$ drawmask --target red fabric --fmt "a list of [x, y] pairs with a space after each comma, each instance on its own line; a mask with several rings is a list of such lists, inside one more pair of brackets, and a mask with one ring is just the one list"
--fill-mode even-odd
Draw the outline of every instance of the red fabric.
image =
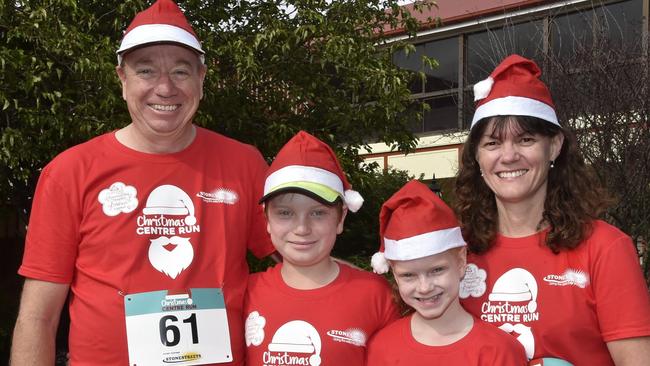
[[[384, 238], [400, 240], [441, 230], [459, 227], [459, 224], [452, 210], [435, 194], [424, 184], [416, 180], [411, 180], [392, 196], [382, 205], [380, 213], [380, 234], [383, 246]], [[422, 255], [426, 256], [433, 253]]]
[[[23, 263], [18, 272], [23, 276], [40, 280], [71, 284], [70, 314], [71, 318], [70, 345], [71, 365], [127, 365], [128, 361], [124, 308], [124, 294], [170, 289], [177, 290], [195, 287], [222, 287], [224, 291], [234, 358], [239, 365], [243, 356], [242, 308], [247, 276], [246, 250], [250, 248], [256, 256], [265, 256], [275, 251], [266, 232], [263, 213], [256, 200], [260, 196], [266, 165], [261, 156], [254, 148], [198, 127], [196, 139], [189, 147], [178, 153], [163, 155], [144, 154], [129, 149], [117, 142], [114, 133], [104, 135], [68, 150], [57, 157], [43, 170], [37, 188], [30, 220]], [[162, 234], [137, 234], [148, 228], [169, 230], [162, 235], [188, 238], [194, 253], [191, 264], [174, 278], [155, 269], [150, 262], [148, 253], [151, 242]], [[143, 225], [143, 218], [157, 218], [157, 214], [145, 215], [143, 209], [153, 207], [152, 191], [162, 185], [171, 185], [186, 193], [188, 198], [175, 203], [176, 209], [190, 211], [185, 214], [166, 214], [164, 218], [191, 223], [186, 217], [195, 216], [196, 221], [190, 233], [180, 233], [178, 228], [167, 224]], [[99, 200], [100, 193], [118, 181], [137, 190], [137, 207], [130, 212], [108, 216]], [[216, 198], [215, 192], [229, 197], [227, 203]]]
[[[575, 365], [613, 365], [606, 346], [607, 341], [650, 335], [650, 297], [641, 273], [638, 258], [630, 238], [617, 229], [601, 221], [596, 221], [591, 236], [576, 249], [555, 255], [543, 244], [545, 232], [522, 238], [497, 237], [495, 246], [483, 256], [468, 255], [468, 265], [484, 270], [486, 275], [486, 290], [478, 298], [468, 294], [481, 282], [475, 275], [466, 276], [464, 281], [473, 281], [466, 289], [461, 288], [461, 302], [466, 309], [477, 317], [500, 326], [505, 323], [522, 324], [531, 328], [535, 343], [520, 340], [531, 352], [534, 346], [534, 358], [547, 357], [561, 358]], [[520, 268], [517, 273], [527, 278], [506, 275], [508, 281], [501, 281], [499, 294], [493, 295], [495, 282], [505, 273], [514, 268]], [[521, 293], [522, 286], [532, 288], [537, 284], [536, 309], [531, 312], [529, 306], [532, 296]], [[512, 295], [516, 292], [523, 297], [518, 301], [501, 301], [508, 291], [507, 282], [511, 283]], [[515, 314], [517, 308], [521, 314]]]
[[344, 191], [352, 188], [346, 177], [336, 155], [330, 146], [308, 133], [301, 130], [293, 137], [281, 148], [267, 173], [267, 177], [276, 171], [289, 166], [303, 166], [319, 168], [330, 172], [338, 176], [343, 183]]
[[193, 35], [198, 39], [193, 29], [180, 9], [172, 0], [158, 0], [153, 5], [137, 14], [125, 32], [126, 34], [138, 26], [153, 24], [167, 24], [181, 28]]
[[449, 345], [443, 346], [430, 346], [419, 343], [411, 334], [411, 315], [403, 318], [393, 323], [380, 331], [372, 338], [368, 347], [367, 366], [393, 366], [397, 365], [420, 366], [444, 365], [488, 366], [503, 365], [514, 366], [527, 364], [527, 360], [521, 346], [504, 332], [492, 326], [475, 319], [473, 327], [465, 337]]
[[512, 96], [523, 97], [533, 99], [545, 103], [554, 109], [554, 105], [549, 91], [545, 84], [539, 79], [541, 75], [541, 71], [537, 65], [532, 61], [515, 54], [513, 54], [504, 59], [495, 69], [490, 76], [495, 81], [488, 96], [477, 103], [477, 108], [482, 105], [496, 99]]
[[[322, 360], [321, 365], [363, 365], [366, 348], [366, 340], [377, 331], [398, 317], [397, 309], [392, 296], [392, 292], [386, 280], [377, 275], [352, 268], [346, 265], [339, 265], [340, 273], [336, 280], [322, 288], [311, 290], [297, 290], [286, 285], [282, 279], [280, 271], [283, 265], [279, 264], [265, 272], [251, 275], [245, 305], [245, 312], [251, 320], [251, 313], [255, 312], [265, 319], [263, 337], [257, 345], [250, 343], [253, 337], [262, 335], [259, 329], [252, 331], [250, 320], [246, 322], [247, 362], [248, 366], [263, 365], [310, 365], [307, 360], [314, 355]], [[280, 327], [294, 320], [308, 322], [284, 333], [277, 332]], [[298, 347], [308, 347], [310, 343], [314, 349], [307, 352], [291, 352], [286, 350]], [[296, 357], [308, 363], [280, 363], [287, 360], [280, 357]], [[269, 351], [269, 344], [273, 343], [278, 344], [283, 341], [294, 345], [278, 345], [278, 351]], [[295, 339], [288, 342], [287, 338]], [[309, 337], [310, 341], [304, 341]]]

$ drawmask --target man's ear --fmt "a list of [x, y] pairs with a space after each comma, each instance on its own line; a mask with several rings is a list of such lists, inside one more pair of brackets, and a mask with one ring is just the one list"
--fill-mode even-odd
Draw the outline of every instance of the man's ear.
[[123, 67], [124, 66], [119, 65], [117, 66], [116, 67], [116, 72], [120, 80], [120, 81], [122, 88], [122, 96], [125, 101], [126, 99], [126, 95], [125, 91], [127, 79], [126, 73]]
[[203, 85], [204, 87], [204, 82], [207, 72], [207, 67], [205, 64], [201, 64], [199, 67], [200, 85], [200, 99], [202, 100], [204, 96], [204, 92]]

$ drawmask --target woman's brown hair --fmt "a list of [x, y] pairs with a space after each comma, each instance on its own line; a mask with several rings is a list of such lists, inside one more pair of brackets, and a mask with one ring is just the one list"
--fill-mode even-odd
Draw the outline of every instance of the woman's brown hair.
[[542, 219], [537, 228], [541, 228], [547, 223], [550, 228], [545, 243], [555, 254], [564, 249], [572, 249], [577, 247], [590, 232], [592, 221], [600, 216], [612, 201], [606, 191], [593, 173], [585, 163], [579, 150], [574, 134], [566, 129], [538, 118], [526, 116], [497, 116], [480, 120], [471, 130], [463, 148], [459, 172], [456, 182], [456, 198], [455, 207], [465, 239], [471, 252], [480, 254], [489, 250], [495, 238], [498, 227], [498, 216], [495, 195], [483, 180], [476, 157], [479, 141], [485, 133], [489, 120], [495, 121], [491, 135], [500, 137], [512, 126], [522, 132], [541, 135], [549, 138], [563, 133], [564, 140], [560, 153], [549, 171], [546, 197]]

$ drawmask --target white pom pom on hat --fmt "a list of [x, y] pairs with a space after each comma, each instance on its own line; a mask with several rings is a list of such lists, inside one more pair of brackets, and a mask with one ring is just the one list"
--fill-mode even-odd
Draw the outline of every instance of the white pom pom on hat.
[[388, 272], [390, 269], [389, 263], [385, 257], [384, 253], [385, 252], [381, 251], [373, 254], [371, 258], [371, 267], [375, 273], [379, 274], [383, 274]]
[[465, 246], [459, 225], [452, 210], [434, 193], [424, 184], [416, 180], [412, 180], [399, 190], [382, 205], [380, 212], [380, 238], [381, 242], [379, 251], [372, 256], [371, 263], [374, 272], [381, 274], [388, 272], [389, 268], [388, 260], [409, 260], [421, 258], [440, 253], [453, 248]]
[[486, 98], [489, 94], [491, 90], [494, 83], [494, 79], [492, 77], [488, 77], [488, 78], [478, 82], [475, 84], [473, 89], [474, 93], [474, 101], [477, 101]]

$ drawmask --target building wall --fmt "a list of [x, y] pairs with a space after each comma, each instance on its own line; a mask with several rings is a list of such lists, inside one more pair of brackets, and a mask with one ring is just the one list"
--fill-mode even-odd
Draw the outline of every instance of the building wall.
[[[408, 154], [393, 150], [381, 143], [371, 144], [371, 152], [362, 155], [366, 162], [377, 162], [382, 169], [401, 169], [418, 178], [422, 175], [425, 179], [454, 177], [458, 166], [460, 150], [474, 111], [472, 85], [485, 78], [499, 62], [509, 54], [516, 53], [536, 61], [543, 70], [548, 55], [558, 58], [569, 57], [576, 46], [594, 41], [597, 27], [605, 24], [607, 36], [620, 43], [633, 39], [647, 39], [649, 0], [590, 1], [585, 0], [544, 1], [484, 0], [480, 1], [458, 0], [437, 0], [438, 7], [417, 16], [421, 19], [440, 17], [441, 25], [425, 24], [415, 37], [407, 40], [416, 46], [415, 54], [396, 53], [392, 59], [399, 67], [426, 74], [424, 80], [414, 78], [410, 85], [412, 97], [429, 105], [429, 110], [422, 110], [422, 120], [412, 121], [412, 130], [419, 139], [416, 150]], [[433, 57], [440, 65], [433, 70], [422, 63], [421, 56]], [[387, 42], [405, 41], [406, 37], [398, 30], [389, 34]], [[639, 42], [639, 47], [646, 47], [644, 42]], [[640, 49], [646, 56], [648, 49]]]

